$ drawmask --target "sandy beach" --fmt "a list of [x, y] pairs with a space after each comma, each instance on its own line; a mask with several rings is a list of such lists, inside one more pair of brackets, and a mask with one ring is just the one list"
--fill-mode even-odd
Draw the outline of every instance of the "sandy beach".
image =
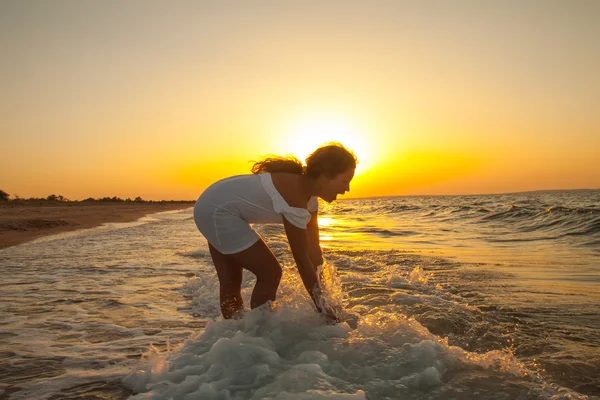
[[34, 204], [28, 203], [21, 204], [10, 202], [5, 204], [0, 204], [0, 249], [16, 245], [39, 237], [78, 229], [91, 228], [105, 223], [116, 222], [129, 222], [134, 221], [146, 215], [166, 211], [190, 208], [194, 203], [176, 202], [154, 203], [118, 203], [114, 202], [100, 203], [83, 203], [78, 202], [66, 203], [39, 202]]

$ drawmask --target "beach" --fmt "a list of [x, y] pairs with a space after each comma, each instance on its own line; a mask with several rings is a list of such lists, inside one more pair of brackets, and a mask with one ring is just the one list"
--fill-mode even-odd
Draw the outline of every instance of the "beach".
[[186, 202], [59, 202], [44, 201], [32, 202], [28, 201], [22, 202], [12, 202], [0, 203], [0, 249], [23, 243], [39, 237], [80, 229], [92, 228], [106, 223], [121, 222], [132, 222], [146, 215], [161, 212], [183, 209], [192, 207], [194, 203]]
[[361, 399], [376, 400], [514, 399], [581, 400], [600, 399], [599, 295], [600, 191], [361, 199], [319, 204], [320, 237], [326, 261], [321, 272], [326, 301], [345, 322], [329, 326], [313, 308], [297, 269], [282, 225], [253, 225], [282, 265], [283, 274], [274, 309], [248, 309], [256, 277], [245, 270], [242, 281], [242, 295], [247, 309], [245, 317], [236, 321], [221, 319], [217, 276], [207, 244], [195, 226], [192, 209], [156, 214], [135, 221], [79, 230], [1, 249], [0, 327], [0, 398], [9, 400], [106, 398], [111, 400], [172, 399]]

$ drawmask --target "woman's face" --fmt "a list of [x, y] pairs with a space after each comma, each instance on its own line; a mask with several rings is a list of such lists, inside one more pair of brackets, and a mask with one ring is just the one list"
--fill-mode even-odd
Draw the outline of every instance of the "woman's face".
[[352, 168], [331, 178], [325, 177], [327, 176], [322, 176], [323, 180], [323, 189], [321, 198], [326, 201], [329, 202], [336, 200], [337, 196], [343, 194], [350, 191], [350, 183], [354, 176], [355, 169]]

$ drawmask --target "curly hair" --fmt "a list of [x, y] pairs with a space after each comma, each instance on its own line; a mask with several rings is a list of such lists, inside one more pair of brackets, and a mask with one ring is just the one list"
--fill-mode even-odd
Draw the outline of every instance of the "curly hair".
[[306, 175], [312, 178], [316, 178], [323, 174], [331, 178], [350, 169], [355, 169], [358, 162], [357, 158], [351, 150], [347, 149], [341, 144], [336, 142], [332, 142], [321, 146], [308, 156], [306, 160]]
[[250, 171], [254, 174], [258, 174], [266, 172], [283, 172], [299, 174], [304, 174], [305, 168], [299, 159], [292, 156], [283, 157], [277, 156], [268, 156], [262, 160], [254, 163]]
[[304, 166], [300, 160], [292, 156], [280, 157], [282, 156], [269, 156], [260, 161], [254, 163], [251, 169], [252, 174], [258, 174], [266, 172], [285, 172], [299, 174], [304, 174], [314, 179], [323, 174], [330, 178], [335, 176], [348, 170], [356, 168], [357, 159], [353, 152], [347, 149], [341, 144], [336, 142], [332, 142], [321, 146], [318, 148], [306, 158], [306, 166]]

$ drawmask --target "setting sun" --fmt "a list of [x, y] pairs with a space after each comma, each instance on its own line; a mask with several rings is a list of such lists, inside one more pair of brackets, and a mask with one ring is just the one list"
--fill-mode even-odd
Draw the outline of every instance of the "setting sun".
[[321, 145], [330, 142], [338, 142], [354, 152], [357, 157], [359, 162], [357, 166], [357, 176], [369, 168], [373, 150], [367, 140], [369, 136], [368, 132], [357, 123], [353, 123], [348, 119], [342, 117], [332, 116], [314, 116], [305, 119], [301, 119], [292, 124], [282, 137], [280, 146], [282, 153], [293, 155], [304, 161], [308, 155]]

